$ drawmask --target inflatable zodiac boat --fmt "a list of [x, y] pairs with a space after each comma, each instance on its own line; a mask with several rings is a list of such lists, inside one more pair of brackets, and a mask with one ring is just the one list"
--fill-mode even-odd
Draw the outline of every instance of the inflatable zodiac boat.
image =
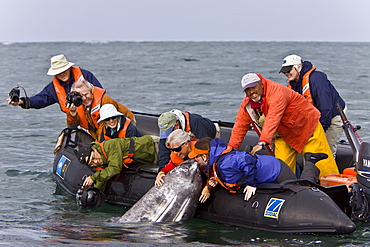
[[[351, 214], [350, 197], [346, 186], [342, 185], [326, 188], [301, 180], [293, 180], [278, 184], [263, 184], [257, 188], [256, 194], [248, 201], [244, 201], [242, 192], [233, 194], [217, 185], [212, 191], [210, 198], [203, 204], [198, 204], [195, 214], [196, 217], [220, 223], [254, 229], [258, 229], [282, 233], [315, 233], [348, 234], [354, 231], [356, 226], [350, 218]], [[78, 162], [75, 153], [80, 144], [87, 144], [93, 140], [85, 131], [77, 129], [73, 130], [64, 129], [58, 139], [53, 168], [53, 178], [60, 187], [69, 194], [75, 196], [81, 187], [81, 183], [84, 177], [92, 175], [94, 170]], [[111, 179], [104, 193], [105, 202], [124, 206], [131, 207], [153, 187], [158, 168], [156, 165], [150, 166], [142, 166], [123, 168], [122, 172]], [[136, 113], [137, 129], [143, 134], [159, 136], [157, 124], [157, 115], [144, 114]], [[350, 143], [341, 143], [338, 148], [337, 161], [340, 171], [355, 164], [354, 157]], [[249, 131], [241, 147], [246, 150], [257, 143], [258, 137], [253, 131]], [[231, 133], [232, 123], [219, 122], [221, 129], [221, 139], [227, 142]], [[358, 209], [359, 215], [364, 210]]]

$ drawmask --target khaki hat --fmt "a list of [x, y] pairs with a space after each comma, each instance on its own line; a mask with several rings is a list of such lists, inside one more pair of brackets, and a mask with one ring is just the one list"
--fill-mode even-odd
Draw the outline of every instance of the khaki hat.
[[65, 56], [66, 55], [61, 54], [59, 55], [54, 56], [50, 59], [51, 63], [51, 66], [48, 71], [47, 74], [48, 75], [56, 75], [61, 73], [65, 71], [74, 65], [74, 63], [70, 62], [68, 62]]
[[177, 121], [177, 117], [174, 113], [170, 112], [164, 112], [166, 113], [162, 113], [158, 119], [158, 126], [160, 130], [160, 139], [162, 139], [167, 138], [172, 131]]

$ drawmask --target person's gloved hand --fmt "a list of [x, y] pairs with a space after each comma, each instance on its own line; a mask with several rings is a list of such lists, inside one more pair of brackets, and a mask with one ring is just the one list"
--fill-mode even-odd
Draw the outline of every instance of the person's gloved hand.
[[244, 200], [248, 201], [254, 194], [255, 196], [256, 187], [251, 186], [247, 185], [244, 190], [243, 193], [244, 191], [245, 195]]

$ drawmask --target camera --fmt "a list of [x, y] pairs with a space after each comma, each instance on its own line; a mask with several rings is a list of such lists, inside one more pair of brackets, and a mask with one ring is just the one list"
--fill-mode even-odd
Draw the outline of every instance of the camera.
[[71, 104], [72, 103], [77, 107], [81, 105], [82, 105], [83, 101], [82, 96], [79, 92], [73, 91], [72, 91], [68, 93], [66, 97], [67, 103], [67, 104]]
[[11, 100], [11, 101], [15, 102], [19, 102], [20, 91], [18, 87], [13, 88], [9, 93], [9, 96]]

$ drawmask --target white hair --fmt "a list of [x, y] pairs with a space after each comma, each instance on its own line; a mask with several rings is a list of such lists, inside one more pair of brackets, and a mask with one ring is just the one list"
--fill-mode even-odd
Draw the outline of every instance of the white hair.
[[190, 141], [193, 136], [193, 134], [186, 132], [185, 131], [181, 129], [177, 129], [172, 132], [171, 133], [168, 137], [166, 141], [166, 146], [168, 147], [172, 144], [177, 144], [181, 145], [183, 143], [187, 141]]
[[76, 88], [79, 88], [80, 89], [85, 86], [93, 93], [93, 88], [94, 88], [93, 84], [92, 84], [88, 81], [85, 79], [81, 79], [83, 80], [79, 80], [73, 83], [71, 90], [72, 91], [76, 91]]

